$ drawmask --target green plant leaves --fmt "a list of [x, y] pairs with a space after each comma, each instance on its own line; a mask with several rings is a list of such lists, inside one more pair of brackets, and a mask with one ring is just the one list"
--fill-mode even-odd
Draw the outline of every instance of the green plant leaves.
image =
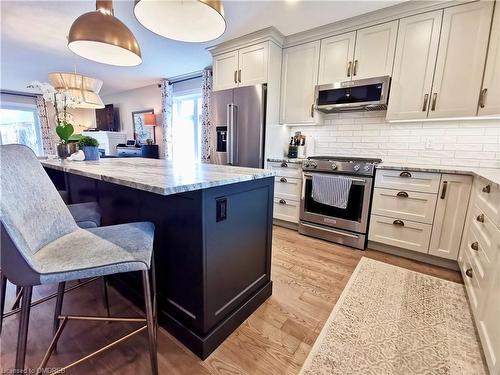
[[69, 139], [74, 132], [74, 128], [73, 125], [65, 121], [63, 121], [57, 126], [56, 127], [56, 132], [59, 137], [63, 143], [67, 143]]

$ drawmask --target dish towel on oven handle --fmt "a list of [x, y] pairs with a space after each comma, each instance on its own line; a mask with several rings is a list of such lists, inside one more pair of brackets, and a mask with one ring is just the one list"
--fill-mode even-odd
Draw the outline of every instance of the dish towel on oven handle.
[[349, 194], [352, 183], [352, 179], [348, 177], [342, 176], [323, 175], [319, 174], [312, 174], [312, 197], [314, 201], [327, 205], [342, 209], [346, 209], [348, 202]]

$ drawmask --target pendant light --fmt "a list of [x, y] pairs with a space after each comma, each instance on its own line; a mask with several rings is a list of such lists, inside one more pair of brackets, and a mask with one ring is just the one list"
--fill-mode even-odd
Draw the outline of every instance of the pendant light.
[[79, 101], [77, 108], [84, 108], [99, 109], [105, 107], [99, 95], [99, 91], [104, 83], [100, 80], [74, 73], [55, 72], [53, 73], [49, 73], [48, 77], [51, 84], [57, 90], [63, 90], [69, 93]]
[[164, 37], [185, 42], [203, 42], [212, 40], [217, 38], [225, 32], [226, 26], [222, 3], [220, 0], [136, 0], [134, 10], [135, 18], [145, 27], [151, 31]]
[[96, 3], [96, 10], [82, 15], [75, 20], [70, 29], [68, 39], [68, 45], [69, 49], [78, 55], [91, 60], [102, 63], [119, 66], [135, 66], [141, 64], [142, 61], [140, 48], [136, 39], [128, 27], [113, 15], [112, 0], [98, 0]]

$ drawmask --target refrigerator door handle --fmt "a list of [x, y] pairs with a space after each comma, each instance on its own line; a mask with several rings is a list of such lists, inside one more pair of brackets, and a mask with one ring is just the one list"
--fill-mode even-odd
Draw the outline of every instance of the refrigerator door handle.
[[232, 146], [233, 144], [232, 151], [232, 164], [235, 165], [239, 165], [239, 159], [238, 154], [239, 156], [238, 143], [238, 124], [237, 120], [238, 106], [234, 104], [232, 104], [232, 110], [231, 114], [232, 118]]
[[228, 164], [233, 165], [234, 163], [234, 105], [230, 103], [230, 104], [227, 105], [227, 120], [228, 132], [227, 137], [228, 147]]

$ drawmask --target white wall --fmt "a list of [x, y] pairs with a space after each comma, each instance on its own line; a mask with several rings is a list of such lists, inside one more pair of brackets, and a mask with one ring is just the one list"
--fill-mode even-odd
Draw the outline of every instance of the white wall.
[[390, 123], [385, 121], [385, 111], [378, 112], [362, 112], [324, 115], [323, 124], [315, 126], [302, 126], [290, 127], [290, 136], [299, 131], [308, 136], [314, 138], [315, 149], [314, 153], [318, 155], [333, 155], [371, 157], [379, 157], [384, 161], [423, 164], [451, 165], [500, 168], [500, 120], [496, 119], [488, 120], [459, 120], [403, 123]]
[[[105, 104], [113, 104], [114, 108], [119, 108], [120, 127], [120, 131], [127, 133], [127, 139], [134, 139], [134, 131], [132, 119], [132, 112], [137, 111], [152, 109], [156, 115], [161, 115], [162, 106], [161, 99], [161, 88], [158, 87], [158, 84], [153, 84], [147, 86], [114, 94], [101, 97]], [[155, 127], [156, 144], [158, 144], [160, 149], [160, 155], [164, 155], [162, 140], [163, 137], [161, 125], [161, 117], [157, 117], [158, 126]]]

